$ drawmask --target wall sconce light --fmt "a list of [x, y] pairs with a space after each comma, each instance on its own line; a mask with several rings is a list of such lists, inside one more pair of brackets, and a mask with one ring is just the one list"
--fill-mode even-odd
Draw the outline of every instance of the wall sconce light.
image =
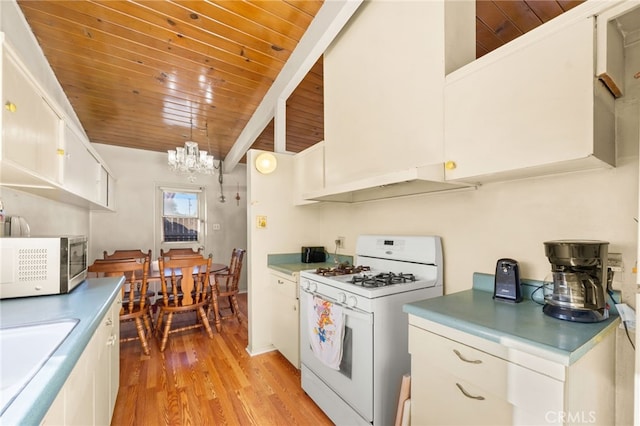
[[277, 159], [272, 153], [268, 152], [263, 152], [256, 157], [255, 162], [255, 166], [258, 171], [262, 174], [269, 174], [273, 172], [277, 167]]

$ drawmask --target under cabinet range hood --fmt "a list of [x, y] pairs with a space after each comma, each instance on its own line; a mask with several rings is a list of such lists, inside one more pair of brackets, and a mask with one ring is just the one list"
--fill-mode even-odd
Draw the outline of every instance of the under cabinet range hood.
[[307, 200], [352, 203], [383, 199], [387, 199], [405, 196], [461, 189], [475, 189], [476, 186], [459, 182], [444, 182], [444, 167], [442, 163], [411, 168], [376, 176], [370, 177], [335, 186], [328, 187], [301, 195]]

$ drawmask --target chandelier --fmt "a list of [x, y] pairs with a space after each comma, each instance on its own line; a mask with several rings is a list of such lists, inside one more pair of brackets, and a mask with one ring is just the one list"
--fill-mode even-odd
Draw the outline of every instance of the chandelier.
[[[170, 170], [183, 174], [189, 175], [188, 178], [191, 183], [195, 182], [196, 178], [196, 173], [209, 174], [213, 174], [217, 168], [214, 164], [214, 156], [204, 150], [200, 150], [196, 142], [190, 140], [185, 142], [184, 147], [178, 147], [168, 151], [168, 165]], [[190, 139], [192, 139], [192, 121], [191, 124], [191, 135]], [[207, 139], [208, 137], [208, 124], [207, 126]]]

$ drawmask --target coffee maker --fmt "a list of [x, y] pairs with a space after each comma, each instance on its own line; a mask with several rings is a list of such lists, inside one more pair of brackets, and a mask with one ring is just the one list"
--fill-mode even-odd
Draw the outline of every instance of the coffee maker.
[[544, 294], [545, 304], [543, 308], [545, 314], [559, 319], [585, 323], [602, 321], [608, 318], [609, 314], [606, 304], [606, 292], [608, 284], [608, 242], [595, 240], [558, 240], [544, 242], [545, 253], [551, 263], [552, 281], [544, 284]]

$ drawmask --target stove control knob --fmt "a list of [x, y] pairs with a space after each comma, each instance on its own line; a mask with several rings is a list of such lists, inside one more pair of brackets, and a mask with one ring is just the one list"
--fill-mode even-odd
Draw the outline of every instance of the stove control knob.
[[309, 290], [312, 292], [316, 292], [317, 288], [317, 283], [312, 281], [310, 282], [309, 283]]
[[309, 281], [307, 280], [303, 280], [302, 279], [301, 286], [303, 290], [308, 290], [309, 288]]
[[349, 296], [346, 303], [348, 307], [355, 308], [357, 304], [357, 300], [356, 297], [352, 296]]
[[345, 293], [341, 292], [337, 294], [337, 302], [343, 304], [345, 303], [347, 298]]

